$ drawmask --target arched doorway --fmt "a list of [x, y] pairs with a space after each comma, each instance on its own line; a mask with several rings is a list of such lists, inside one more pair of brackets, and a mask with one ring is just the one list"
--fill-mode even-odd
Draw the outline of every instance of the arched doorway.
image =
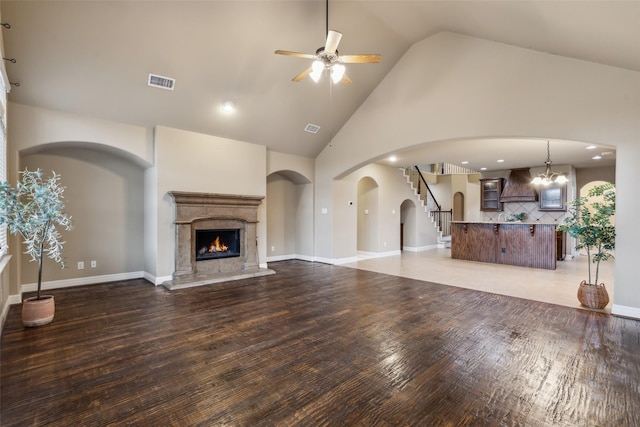
[[416, 248], [417, 244], [416, 238], [417, 234], [416, 213], [416, 205], [414, 201], [406, 198], [402, 203], [400, 207], [401, 230], [400, 231], [400, 251], [404, 250], [405, 247], [410, 248]]

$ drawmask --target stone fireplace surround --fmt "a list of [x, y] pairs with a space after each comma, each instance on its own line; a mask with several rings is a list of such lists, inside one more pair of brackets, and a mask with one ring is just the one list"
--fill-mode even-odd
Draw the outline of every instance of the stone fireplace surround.
[[[175, 270], [172, 280], [163, 282], [163, 286], [171, 290], [206, 285], [228, 281], [261, 276], [276, 273], [272, 270], [259, 267], [257, 247], [257, 238], [258, 208], [264, 196], [254, 196], [170, 191], [169, 194], [176, 204], [176, 220]], [[240, 257], [224, 258], [197, 261], [194, 248], [196, 230], [207, 229], [240, 229]]]

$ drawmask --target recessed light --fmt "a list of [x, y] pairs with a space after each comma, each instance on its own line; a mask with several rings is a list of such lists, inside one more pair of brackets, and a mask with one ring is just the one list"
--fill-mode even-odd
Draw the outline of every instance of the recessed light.
[[591, 158], [594, 160], [598, 160], [602, 159], [602, 157], [598, 155], [594, 156]]
[[485, 167], [481, 167], [480, 170], [483, 171], [487, 170], [487, 168]]
[[461, 164], [465, 165], [469, 163], [468, 161], [461, 161]]
[[588, 150], [592, 150], [597, 148], [598, 147], [594, 145], [590, 145], [585, 148]]
[[397, 157], [393, 155], [388, 158], [388, 160], [392, 162], [393, 162], [397, 161]]
[[501, 163], [505, 161], [502, 159], [497, 160], [498, 163]]
[[221, 107], [224, 112], [233, 112], [235, 109], [235, 104], [231, 101], [225, 101], [222, 105]]
[[602, 152], [601, 155], [604, 156], [612, 155], [614, 153], [611, 151], [604, 151], [606, 152]]

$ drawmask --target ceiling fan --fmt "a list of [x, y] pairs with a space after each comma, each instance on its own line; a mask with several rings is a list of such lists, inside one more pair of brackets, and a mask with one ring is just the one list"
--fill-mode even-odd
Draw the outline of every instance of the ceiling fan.
[[324, 71], [330, 72], [333, 83], [341, 82], [344, 86], [352, 83], [351, 79], [345, 73], [345, 63], [376, 63], [381, 61], [381, 54], [365, 54], [339, 55], [337, 48], [342, 37], [342, 33], [328, 29], [328, 0], [326, 0], [326, 32], [327, 36], [325, 45], [317, 49], [315, 54], [309, 54], [276, 49], [275, 54], [299, 57], [313, 60], [312, 65], [292, 79], [293, 82], [299, 82], [308, 75], [316, 82], [318, 82]]

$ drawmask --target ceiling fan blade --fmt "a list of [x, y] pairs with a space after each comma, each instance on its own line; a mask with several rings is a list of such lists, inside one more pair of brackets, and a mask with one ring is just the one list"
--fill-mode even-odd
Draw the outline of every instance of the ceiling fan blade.
[[281, 50], [277, 50], [273, 53], [283, 55], [292, 56], [309, 59], [315, 59], [316, 57], [315, 55], [302, 53], [289, 51]]
[[352, 82], [352, 80], [345, 74], [344, 74], [341, 80], [342, 85], [350, 85]]
[[340, 61], [344, 63], [377, 63], [381, 61], [381, 54], [356, 54], [354, 55], [346, 55], [340, 56]]
[[313, 71], [312, 68], [313, 67], [310, 67], [308, 68], [296, 76], [291, 80], [294, 82], [298, 82], [305, 78], [305, 77]]
[[343, 35], [339, 32], [330, 29], [327, 35], [327, 38], [324, 49], [327, 52], [333, 54], [335, 53], [342, 36]]

